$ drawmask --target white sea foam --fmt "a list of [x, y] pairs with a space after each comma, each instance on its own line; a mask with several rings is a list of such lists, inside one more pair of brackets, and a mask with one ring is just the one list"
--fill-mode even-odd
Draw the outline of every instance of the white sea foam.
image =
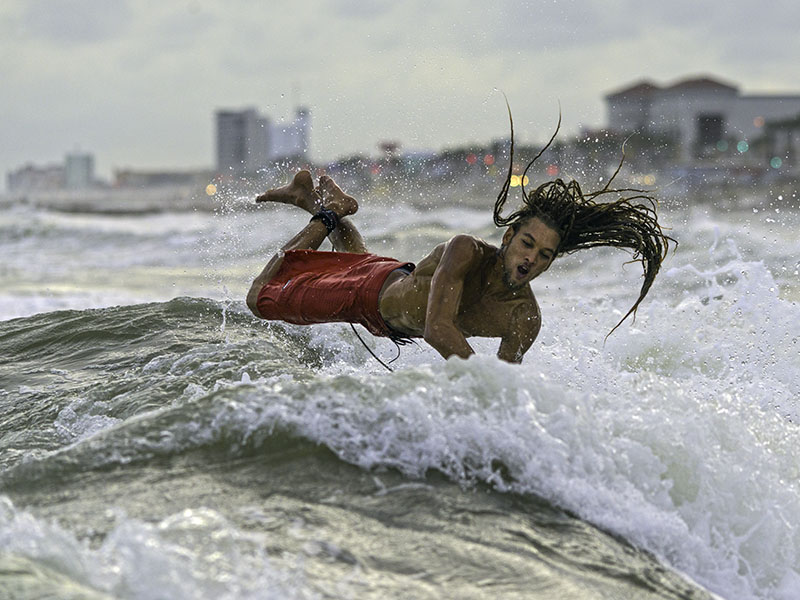
[[[333, 448], [345, 459], [362, 466], [391, 465], [418, 476], [428, 468], [441, 468], [458, 480], [477, 476], [505, 488], [538, 493], [651, 551], [724, 596], [734, 598], [781, 597], [778, 591], [796, 578], [798, 538], [794, 524], [800, 520], [800, 495], [795, 484], [798, 469], [792, 453], [800, 438], [780, 417], [750, 405], [747, 398], [734, 397], [709, 387], [707, 379], [676, 389], [673, 382], [650, 375], [629, 374], [599, 392], [576, 391], [485, 357], [468, 361], [450, 360], [443, 370], [412, 370], [392, 376], [356, 381], [347, 375], [320, 382], [310, 397], [262, 411], [250, 404], [245, 435], [258, 438], [277, 421]], [[506, 464], [514, 481], [504, 481], [492, 469], [495, 458]], [[290, 398], [298, 391], [282, 383], [281, 397]]]
[[[795, 215], [771, 223], [760, 213], [740, 223], [691, 210], [681, 225], [679, 252], [671, 254], [633, 324], [628, 321], [607, 339], [603, 338], [635, 300], [642, 277], [638, 264], [621, 268], [627, 256], [613, 249], [561, 258], [534, 286], [544, 314], [543, 332], [521, 366], [506, 365], [492, 357], [497, 341], [470, 340], [482, 356], [444, 362], [428, 347], [404, 349], [394, 374], [383, 373], [344, 325], [286, 329], [304, 334], [325, 365], [321, 375], [257, 377], [247, 365], [209, 387], [190, 385], [171, 407], [136, 419], [167, 419], [170, 436], [142, 436], [93, 455], [100, 463], [122, 452], [158, 451], [166, 453], [224, 437], [259, 444], [280, 424], [331, 447], [344, 459], [361, 466], [392, 465], [416, 476], [436, 467], [463, 481], [477, 476], [503, 489], [537, 493], [650, 551], [726, 598], [787, 600], [800, 597], [800, 469], [796, 451], [800, 444], [800, 312], [796, 303], [797, 242], [791, 229]], [[169, 237], [186, 267], [207, 273], [184, 281], [187, 289], [212, 298], [225, 281], [231, 290], [246, 289], [247, 269], [257, 271], [297, 217], [277, 210], [247, 219], [220, 218], [211, 224], [166, 227], [147, 239], [138, 263], [155, 267]], [[219, 367], [227, 358], [209, 348], [199, 348], [178, 359], [156, 358], [147, 369], [177, 377]], [[75, 405], [59, 419], [72, 432], [75, 449], [96, 452], [91, 438], [115, 432], [90, 418], [92, 407]], [[411, 225], [423, 230], [431, 215], [401, 210], [397, 223], [375, 222], [364, 229], [380, 249], [383, 239]], [[0, 298], [0, 310], [30, 292], [33, 306], [49, 306], [41, 295], [11, 286]], [[47, 246], [51, 230], [65, 225], [49, 222], [38, 231], [21, 232]], [[121, 301], [137, 299], [141, 289], [128, 281], [116, 287]], [[171, 288], [173, 274], [151, 269], [156, 287]], [[415, 260], [413, 244], [399, 239], [397, 257]], [[129, 258], [110, 256], [111, 266], [130, 273]], [[368, 339], [385, 359], [393, 346]], [[36, 244], [23, 241], [14, 246], [20, 254], [34, 251]], [[102, 253], [80, 254], [93, 270]], [[446, 210], [433, 221], [456, 227]], [[502, 461], [513, 479], [504, 479], [494, 462]], [[122, 440], [131, 423], [116, 424]], [[49, 247], [43, 261], [57, 256], [56, 247]], [[484, 226], [470, 212], [474, 229]], [[439, 232], [419, 234], [432, 241]], [[191, 245], [200, 237], [206, 245]]]
[[[301, 561], [285, 568], [276, 566], [264, 550], [268, 542], [267, 535], [240, 531], [217, 512], [203, 508], [185, 510], [153, 524], [117, 515], [115, 525], [98, 548], [93, 548], [56, 524], [38, 519], [29, 512], [17, 509], [8, 499], [0, 496], [0, 553], [30, 560], [44, 568], [36, 570], [47, 579], [39, 582], [39, 589], [49, 589], [54, 598], [80, 588], [87, 595], [93, 591], [110, 594], [114, 597], [135, 600], [162, 598], [193, 600], [286, 599], [309, 600], [322, 597], [306, 584]], [[16, 582], [9, 580], [5, 589], [12, 589]]]
[[[576, 324], [569, 332], [545, 335], [520, 368], [483, 355], [441, 364], [425, 352], [406, 359], [406, 368], [390, 376], [330, 367], [327, 375], [309, 385], [290, 382], [259, 381], [259, 396], [270, 392], [270, 409], [247, 402], [225, 427], [242, 428], [244, 436], [260, 437], [277, 422], [288, 425], [312, 439], [327, 444], [347, 460], [364, 467], [391, 465], [417, 476], [429, 468], [441, 468], [457, 479], [475, 476], [513, 490], [535, 492], [650, 551], [726, 598], [796, 598], [800, 568], [800, 471], [795, 448], [800, 447], [797, 340], [800, 335], [798, 308], [792, 301], [781, 299], [777, 285], [763, 263], [743, 261], [734, 251], [732, 259], [709, 271], [683, 266], [665, 272], [663, 284], [694, 290], [675, 303], [651, 298], [633, 326], [624, 325], [603, 344], [603, 332], [592, 325], [595, 306], [572, 310], [556, 307], [555, 319]], [[317, 330], [318, 344], [327, 336], [332, 349], [344, 343], [330, 328]], [[508, 467], [514, 481], [504, 481], [491, 467], [496, 458]]]
[[[440, 362], [423, 350], [393, 375], [375, 369], [365, 374], [356, 346], [348, 347], [339, 325], [314, 329], [314, 342], [338, 354], [344, 364], [331, 363], [320, 376], [300, 380], [284, 375], [257, 379], [242, 372], [209, 388], [187, 390], [192, 402], [168, 418], [170, 437], [125, 439], [126, 451], [167, 453], [220, 438], [258, 445], [280, 425], [330, 447], [345, 460], [364, 467], [391, 466], [418, 477], [430, 468], [441, 469], [457, 480], [483, 479], [502, 489], [536, 493], [662, 557], [665, 561], [726, 598], [794, 598], [797, 592], [800, 507], [797, 411], [796, 359], [783, 351], [797, 328], [794, 305], [770, 293], [771, 279], [759, 263], [735, 263], [729, 267], [741, 276], [722, 286], [720, 298], [683, 299], [677, 306], [655, 300], [640, 316], [636, 326], [619, 329], [603, 348], [602, 333], [586, 327], [566, 343], [554, 336], [544, 339], [522, 366], [508, 365], [486, 355]], [[207, 349], [197, 356], [160, 367], [177, 376], [184, 370], [214, 366], [214, 352]], [[508, 467], [509, 480], [498, 470], [496, 460]], [[763, 299], [759, 306], [747, 304], [753, 294]], [[758, 345], [742, 341], [757, 334]]]
[[54, 427], [64, 442], [69, 443], [87, 438], [96, 433], [112, 427], [122, 420], [105, 414], [110, 406], [104, 401], [92, 402], [82, 398], [72, 402], [66, 407], [60, 410], [54, 422]]

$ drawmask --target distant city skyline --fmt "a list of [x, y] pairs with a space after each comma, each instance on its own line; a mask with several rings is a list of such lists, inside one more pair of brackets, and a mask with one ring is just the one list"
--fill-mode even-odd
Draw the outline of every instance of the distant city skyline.
[[501, 90], [507, 94], [514, 114], [516, 134], [522, 143], [542, 141], [553, 129], [561, 106], [564, 136], [606, 124], [603, 96], [644, 78], [667, 84], [686, 77], [710, 76], [734, 83], [747, 93], [798, 93], [800, 43], [793, 28], [800, 19], [798, 3], [783, 0], [766, 5], [734, 0], [717, 12], [684, 0], [662, 5], [642, 5], [631, 0], [531, 2], [516, 0], [475, 4], [445, 0], [436, 3], [340, 0], [301, 3], [290, 10], [237, 0], [224, 2], [198, 0], [160, 5], [92, 0], [5, 0], [0, 7], [0, 69], [5, 87], [0, 99], [0, 172], [5, 190], [5, 173], [29, 162], [42, 165], [61, 161], [67, 153], [78, 151], [94, 154], [98, 177], [109, 178], [113, 169], [179, 169], [215, 166], [215, 110], [256, 106], [275, 121], [291, 122], [297, 104], [311, 108], [310, 155], [318, 163], [356, 153], [377, 154], [380, 141], [397, 139], [405, 150], [432, 150], [492, 140], [509, 135]]

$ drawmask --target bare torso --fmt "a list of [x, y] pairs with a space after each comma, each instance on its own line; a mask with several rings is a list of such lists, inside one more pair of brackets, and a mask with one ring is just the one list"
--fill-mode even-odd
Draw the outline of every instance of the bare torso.
[[[539, 308], [530, 287], [526, 285], [519, 289], [511, 290], [502, 282], [502, 267], [497, 248], [476, 238], [478, 254], [473, 264], [464, 277], [455, 324], [465, 337], [507, 337], [510, 328], [519, 326], [511, 315], [523, 313], [536, 322], [538, 331]], [[420, 262], [412, 273], [393, 272], [387, 280], [381, 292], [379, 308], [381, 315], [390, 327], [402, 333], [413, 336], [423, 336], [424, 332], [433, 277], [445, 251], [446, 244], [441, 244]]]

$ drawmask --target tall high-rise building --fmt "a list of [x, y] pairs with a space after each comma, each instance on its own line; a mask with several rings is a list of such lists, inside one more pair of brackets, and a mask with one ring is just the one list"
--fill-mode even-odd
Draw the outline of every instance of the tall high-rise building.
[[305, 107], [298, 107], [295, 114], [295, 118], [290, 124], [274, 123], [271, 138], [270, 157], [277, 160], [281, 159], [305, 157], [309, 150], [310, 110]]
[[64, 176], [65, 174], [65, 187], [69, 189], [81, 189], [91, 187], [94, 183], [95, 178], [94, 169], [94, 158], [92, 154], [79, 152], [74, 152], [66, 154]]
[[219, 173], [230, 174], [253, 173], [262, 168], [270, 161], [307, 157], [309, 148], [310, 112], [307, 107], [298, 107], [293, 121], [271, 123], [267, 117], [260, 115], [254, 107], [241, 110], [216, 110], [216, 133], [217, 169]]
[[227, 110], [220, 110], [216, 111], [217, 147], [217, 170], [222, 173], [252, 173], [263, 167], [269, 159], [270, 137], [270, 126], [269, 121], [266, 117], [262, 116], [253, 107], [239, 111]]

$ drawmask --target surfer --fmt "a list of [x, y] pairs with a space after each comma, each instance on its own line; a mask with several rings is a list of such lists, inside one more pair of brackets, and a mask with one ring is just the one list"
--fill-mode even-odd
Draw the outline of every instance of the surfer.
[[[474, 353], [468, 337], [500, 337], [499, 359], [519, 363], [540, 332], [541, 311], [529, 283], [546, 271], [558, 255], [589, 247], [605, 245], [630, 249], [643, 266], [645, 279], [636, 302], [614, 329], [635, 311], [649, 290], [666, 253], [669, 238], [661, 232], [652, 198], [636, 190], [602, 190], [584, 195], [576, 181], [566, 183], [559, 179], [542, 184], [532, 192], [523, 191], [524, 206], [507, 217], [501, 215], [510, 188], [511, 169], [493, 210], [495, 224], [506, 227], [500, 247], [463, 233], [436, 247], [416, 265], [370, 254], [350, 217], [358, 211], [358, 202], [339, 188], [329, 176], [322, 176], [316, 188], [309, 171], [300, 171], [289, 185], [263, 193], [255, 202], [278, 202], [296, 206], [312, 214], [310, 222], [283, 246], [255, 279], [247, 296], [247, 306], [260, 318], [302, 324], [343, 321], [363, 324], [371, 333], [400, 341], [421, 337], [445, 358], [455, 355], [465, 358]], [[605, 203], [596, 202], [597, 195], [632, 191], [632, 196]], [[332, 243], [334, 252], [318, 251], [326, 236]]]

